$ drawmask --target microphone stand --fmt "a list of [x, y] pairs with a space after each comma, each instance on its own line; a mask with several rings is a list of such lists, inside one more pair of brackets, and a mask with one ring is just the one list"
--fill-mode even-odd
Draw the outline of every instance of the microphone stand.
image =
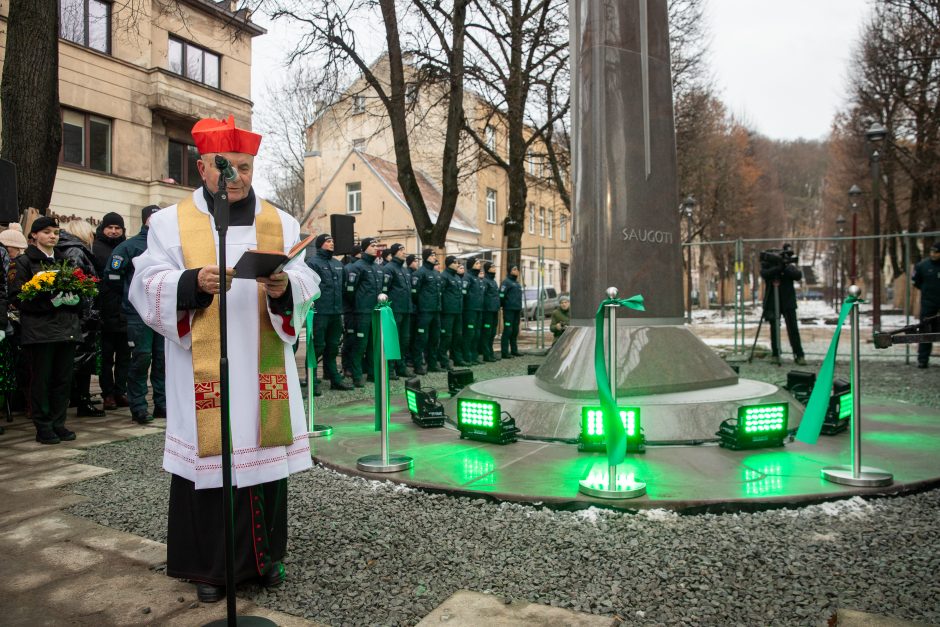
[[225, 620], [221, 619], [208, 623], [206, 627], [237, 626], [275, 626], [275, 623], [264, 618], [255, 616], [237, 617], [236, 610], [235, 579], [234, 572], [235, 552], [232, 473], [232, 464], [227, 337], [227, 303], [226, 288], [221, 287], [221, 280], [226, 277], [226, 238], [230, 220], [230, 210], [227, 189], [227, 183], [220, 162], [221, 157], [216, 156], [216, 165], [219, 170], [218, 190], [214, 195], [214, 217], [218, 238], [218, 261], [220, 276], [219, 304], [221, 416], [222, 468], [223, 485], [222, 489], [225, 551], [225, 578], [227, 615]]

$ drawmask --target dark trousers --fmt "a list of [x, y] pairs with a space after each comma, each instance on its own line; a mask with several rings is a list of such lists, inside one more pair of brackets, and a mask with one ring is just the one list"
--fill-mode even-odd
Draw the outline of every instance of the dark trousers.
[[[780, 311], [780, 314], [785, 322], [787, 334], [794, 358], [800, 358], [804, 356], [803, 348], [801, 342], [795, 310]], [[777, 333], [773, 333], [773, 325], [777, 323], [771, 319], [771, 333], [772, 355], [778, 357], [780, 356], [780, 347], [778, 342], [779, 332], [779, 328]]]
[[482, 322], [482, 311], [465, 311], [463, 315], [463, 321], [464, 325], [463, 334], [463, 355], [462, 359], [466, 362], [471, 362], [476, 361], [479, 353], [480, 334]]
[[410, 344], [411, 314], [401, 313], [396, 312], [394, 316], [397, 328], [400, 352], [402, 359], [393, 361], [392, 365], [399, 376], [405, 376], [406, 370], [406, 361]]
[[[919, 364], [928, 365], [933, 343], [928, 342], [918, 344], [918, 354], [917, 359]], [[936, 320], [921, 326], [921, 332], [926, 333], [928, 332], [933, 333], [940, 332], [940, 323]], [[937, 314], [940, 310], [932, 309], [922, 308], [920, 318], [923, 319], [931, 316]]]
[[[342, 374], [338, 371], [336, 361], [343, 333], [342, 316], [338, 314], [315, 314], [313, 322], [313, 347], [316, 360], [322, 360], [323, 377], [333, 383], [340, 383], [343, 379]], [[316, 376], [316, 367], [313, 363], [314, 381], [318, 380]]]
[[365, 372], [372, 374], [370, 348], [371, 322], [371, 313], [353, 313], [347, 315], [345, 341], [349, 343], [349, 367], [354, 381], [360, 380]]
[[98, 331], [83, 331], [83, 340], [76, 347], [73, 372], [71, 395], [71, 404], [76, 405], [83, 401], [88, 402], [90, 398], [90, 388], [91, 376], [96, 373], [98, 357]]
[[99, 381], [103, 396], [124, 395], [127, 390], [126, 384], [128, 371], [130, 363], [130, 350], [128, 344], [127, 331], [109, 331], [105, 328], [101, 333], [102, 359], [101, 371]]
[[147, 396], [148, 388], [148, 370], [153, 392], [154, 407], [166, 410], [165, 375], [165, 351], [164, 338], [144, 323], [141, 319], [129, 317], [127, 322], [129, 347], [131, 351], [130, 366], [127, 377], [127, 386], [129, 405], [132, 415], [146, 414], [148, 410]]
[[479, 350], [485, 359], [495, 360], [493, 348], [493, 344], [497, 330], [498, 321], [499, 315], [498, 311], [482, 312], [482, 327], [480, 335], [480, 339]]
[[424, 366], [426, 360], [429, 367], [437, 367], [438, 359], [438, 351], [440, 339], [440, 312], [421, 312], [416, 315], [417, 321], [414, 348], [414, 363], [416, 367]]
[[30, 344], [23, 346], [29, 365], [29, 416], [38, 431], [50, 431], [64, 427], [71, 389], [74, 357], [76, 346], [74, 342], [51, 342], [53, 343]]
[[518, 354], [517, 340], [519, 332], [520, 314], [521, 310], [507, 310], [503, 309], [504, 322], [501, 340], [501, 352], [503, 356], [510, 354]]
[[440, 316], [441, 325], [440, 336], [439, 359], [440, 363], [444, 365], [448, 363], [449, 357], [455, 357], [455, 361], [463, 359], [458, 355], [454, 356], [454, 352], [462, 350], [460, 343], [460, 337], [461, 315], [453, 313], [442, 313]]

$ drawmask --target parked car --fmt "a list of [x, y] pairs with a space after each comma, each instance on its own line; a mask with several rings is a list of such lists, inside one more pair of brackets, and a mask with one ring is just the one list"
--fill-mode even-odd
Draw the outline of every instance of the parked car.
[[[525, 288], [523, 291], [523, 310], [526, 319], [535, 319], [538, 303], [538, 288]], [[559, 298], [557, 291], [554, 287], [547, 286], [542, 289], [542, 304], [544, 316], [548, 317], [558, 308]]]

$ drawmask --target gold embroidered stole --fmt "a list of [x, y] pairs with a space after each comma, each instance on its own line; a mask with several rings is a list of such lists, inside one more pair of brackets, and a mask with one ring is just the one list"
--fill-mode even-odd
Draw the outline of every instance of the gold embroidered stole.
[[[194, 383], [194, 402], [196, 414], [199, 458], [221, 454], [221, 401], [220, 368], [221, 339], [219, 332], [219, 310], [218, 299], [214, 298], [210, 306], [196, 311], [191, 324]], [[283, 343], [271, 324], [264, 287], [257, 283], [258, 296], [259, 336], [258, 388], [260, 408], [258, 446], [263, 447], [289, 445], [293, 441]], [[180, 237], [185, 267], [191, 269], [218, 264], [211, 217], [199, 211], [192, 199], [188, 198], [179, 203], [177, 207]], [[282, 225], [276, 209], [263, 200], [261, 212], [255, 218], [257, 248], [263, 250], [284, 250]]]

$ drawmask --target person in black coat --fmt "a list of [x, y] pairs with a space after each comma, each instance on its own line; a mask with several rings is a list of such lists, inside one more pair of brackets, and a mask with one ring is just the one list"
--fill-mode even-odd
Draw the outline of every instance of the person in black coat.
[[498, 361], [492, 348], [498, 325], [500, 305], [499, 285], [496, 280], [496, 268], [490, 260], [483, 263], [484, 272], [481, 281], [484, 287], [482, 318], [482, 327], [480, 335], [480, 352], [483, 356], [483, 362], [493, 362]]
[[43, 444], [57, 444], [63, 440], [75, 440], [76, 434], [64, 426], [71, 390], [74, 356], [77, 342], [81, 340], [79, 312], [82, 306], [80, 301], [75, 303], [64, 302], [49, 292], [42, 292], [28, 300], [21, 300], [17, 297], [23, 286], [46, 267], [66, 259], [63, 253], [54, 249], [59, 237], [59, 224], [53, 217], [41, 216], [34, 221], [31, 230], [35, 243], [28, 246], [25, 252], [14, 260], [10, 285], [11, 300], [20, 312], [20, 344], [26, 354], [30, 374], [28, 411], [37, 431], [36, 440]]
[[[371, 328], [372, 312], [377, 303], [379, 293], [384, 290], [385, 278], [381, 266], [375, 263], [377, 251], [376, 239], [366, 237], [361, 242], [361, 257], [353, 263], [345, 267], [346, 278], [345, 299], [349, 306], [349, 312], [345, 321], [346, 327], [346, 342], [349, 342], [349, 362], [353, 384], [357, 387], [364, 387], [367, 378], [372, 379]], [[368, 377], [363, 372], [369, 372]]]
[[436, 253], [431, 249], [424, 249], [422, 253], [422, 265], [412, 276], [412, 292], [416, 315], [415, 340], [413, 346], [414, 369], [416, 374], [425, 374], [429, 372], [440, 372], [438, 365], [438, 351], [440, 336], [441, 293], [443, 284], [441, 274], [434, 269], [437, 262]]
[[439, 361], [443, 367], [450, 369], [450, 358], [454, 358], [454, 365], [461, 367], [467, 366], [458, 353], [462, 350], [461, 333], [463, 302], [463, 279], [458, 273], [459, 262], [455, 256], [446, 256], [445, 261], [445, 268], [441, 274], [443, 280], [441, 294], [441, 311], [440, 318], [441, 324], [439, 354]]
[[499, 293], [500, 300], [503, 311], [504, 323], [501, 339], [501, 355], [504, 359], [523, 355], [518, 349], [517, 342], [522, 304], [522, 288], [518, 281], [519, 273], [519, 267], [514, 265], [510, 269], [509, 273], [500, 286]]
[[781, 251], [766, 251], [761, 254], [761, 276], [766, 282], [763, 306], [763, 317], [771, 323], [772, 362], [777, 364], [781, 363], [779, 340], [779, 320], [775, 316], [775, 293], [779, 293], [779, 313], [785, 321], [788, 337], [794, 357], [794, 362], [799, 365], [805, 365], [804, 353], [800, 338], [796, 315], [796, 296], [794, 282], [802, 280], [802, 273], [796, 263], [796, 257], [789, 244], [784, 244]]
[[[343, 334], [343, 302], [345, 283], [345, 274], [343, 264], [334, 257], [335, 244], [331, 235], [324, 233], [315, 238], [315, 253], [305, 258], [307, 265], [314, 270], [320, 278], [320, 297], [314, 302], [315, 312], [313, 322], [313, 338], [308, 340], [308, 351], [312, 345], [317, 360], [322, 360], [323, 377], [329, 379], [332, 390], [350, 390], [354, 387], [344, 380], [337, 367], [336, 360]], [[316, 377], [316, 368], [314, 368], [314, 395], [320, 395], [319, 381]]]
[[[105, 280], [99, 284], [99, 295], [97, 301], [102, 323], [101, 338], [101, 370], [99, 381], [104, 401], [104, 410], [111, 410], [130, 406], [126, 391], [127, 374], [130, 364], [130, 349], [128, 345], [126, 319], [122, 310], [123, 293], [121, 289]], [[125, 233], [124, 220], [119, 214], [112, 212], [104, 215], [96, 231], [96, 235], [92, 247], [98, 277], [105, 277], [114, 248], [126, 240]]]
[[399, 243], [394, 243], [389, 248], [390, 260], [382, 266], [386, 277], [386, 291], [393, 311], [398, 332], [399, 346], [402, 358], [393, 362], [394, 371], [390, 373], [390, 378], [404, 377], [409, 376], [405, 361], [410, 343], [411, 318], [413, 307], [411, 296], [411, 273], [405, 266], [406, 255], [404, 246]]
[[464, 276], [463, 343], [463, 361], [473, 365], [483, 363], [478, 359], [482, 322], [485, 284], [480, 276], [482, 272], [482, 260], [475, 258], [470, 258], [467, 262], [467, 269]]
[[[921, 298], [921, 306], [920, 317], [922, 321], [926, 318], [936, 315], [940, 310], [940, 242], [934, 242], [929, 253], [929, 257], [916, 265], [912, 276], [913, 285], [920, 290]], [[918, 368], [927, 368], [932, 350], [932, 342], [918, 343]], [[935, 332], [940, 331], [940, 324], [935, 320], [928, 324], [930, 328], [924, 328], [920, 332]]]

